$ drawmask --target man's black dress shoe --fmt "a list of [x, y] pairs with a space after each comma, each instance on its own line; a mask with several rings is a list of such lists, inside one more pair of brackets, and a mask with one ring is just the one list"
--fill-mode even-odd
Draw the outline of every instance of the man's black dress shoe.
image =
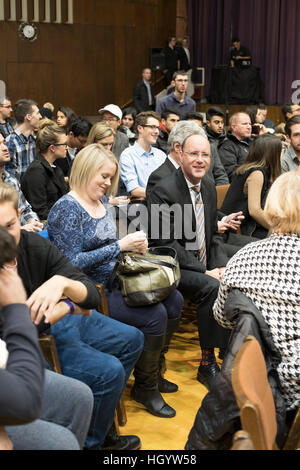
[[215, 379], [220, 370], [216, 362], [206, 366], [200, 365], [198, 369], [197, 378], [198, 381], [203, 384], [210, 390]]
[[119, 435], [116, 430], [114, 426], [113, 426], [108, 433], [103, 444], [100, 449], [101, 450], [138, 450], [141, 446], [141, 442], [138, 436], [132, 435]]

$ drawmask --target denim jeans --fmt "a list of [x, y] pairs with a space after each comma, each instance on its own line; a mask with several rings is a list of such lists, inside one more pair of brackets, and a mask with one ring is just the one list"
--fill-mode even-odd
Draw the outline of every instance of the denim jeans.
[[144, 337], [142, 332], [135, 328], [93, 311], [91, 317], [85, 317], [78, 315], [68, 315], [51, 327], [51, 332], [55, 339], [63, 374], [82, 381], [91, 388], [94, 398], [94, 405], [91, 422], [85, 446], [86, 448], [101, 446], [109, 429], [113, 423], [115, 410], [130, 375], [143, 349]]

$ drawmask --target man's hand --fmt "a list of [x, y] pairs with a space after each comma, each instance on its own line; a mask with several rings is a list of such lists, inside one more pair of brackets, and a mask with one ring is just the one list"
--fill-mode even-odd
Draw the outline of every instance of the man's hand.
[[45, 315], [46, 318], [51, 315], [56, 305], [64, 295], [64, 291], [68, 283], [68, 279], [63, 276], [55, 275], [35, 290], [26, 302], [31, 312], [31, 319], [37, 326]]
[[25, 303], [27, 298], [25, 290], [21, 279], [16, 272], [10, 270], [0, 269], [0, 307], [2, 308], [10, 304], [17, 303]]
[[31, 219], [28, 224], [22, 226], [21, 228], [24, 230], [31, 232], [39, 232], [43, 230], [43, 224], [34, 219]]
[[218, 233], [222, 234], [227, 230], [231, 230], [229, 229], [236, 231], [240, 226], [242, 221], [246, 217], [244, 217], [242, 212], [241, 211], [239, 212], [230, 214], [222, 221], [218, 222]]
[[208, 270], [204, 273], [218, 280], [219, 281], [221, 281], [223, 274], [226, 268], [224, 267], [220, 267], [209, 271]]
[[[66, 302], [60, 301], [54, 308], [51, 313], [47, 314], [46, 322], [51, 324], [52, 325], [54, 324], [64, 317], [70, 313], [70, 309]], [[74, 310], [73, 315], [76, 315], [91, 316], [91, 310], [85, 309], [73, 302], [71, 302], [74, 307]]]

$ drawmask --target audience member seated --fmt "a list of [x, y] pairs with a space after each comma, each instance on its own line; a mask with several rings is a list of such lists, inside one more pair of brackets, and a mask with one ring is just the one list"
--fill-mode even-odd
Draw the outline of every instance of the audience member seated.
[[66, 158], [59, 158], [55, 161], [55, 165], [60, 167], [62, 170], [66, 181], [68, 181], [73, 161], [77, 153], [83, 148], [87, 145], [87, 139], [90, 131], [93, 125], [86, 119], [82, 117], [76, 117], [72, 122], [69, 127], [67, 131], [67, 149]]
[[145, 68], [142, 72], [142, 80], [136, 83], [133, 92], [133, 97], [134, 105], [136, 109], [137, 113], [143, 112], [144, 111], [155, 110], [155, 98], [153, 89], [151, 81], [152, 72], [150, 68]]
[[221, 109], [217, 107], [210, 107], [206, 112], [206, 122], [204, 126], [203, 126], [210, 142], [216, 144], [217, 150], [226, 137], [226, 133], [224, 127], [224, 123], [225, 115]]
[[129, 140], [130, 145], [133, 145], [137, 137], [135, 131], [134, 133], [135, 125], [135, 121], [137, 113], [136, 109], [132, 107], [128, 107], [123, 110], [122, 115], [122, 124], [123, 128], [125, 128], [127, 136]]
[[59, 106], [58, 109], [56, 117], [56, 122], [58, 126], [64, 128], [65, 132], [66, 134], [68, 130], [73, 121], [78, 117], [76, 113], [70, 108], [65, 106]]
[[224, 305], [231, 290], [236, 288], [242, 291], [254, 304], [261, 313], [268, 326], [275, 345], [281, 356], [281, 362], [276, 366], [278, 372], [287, 409], [296, 411], [300, 404], [300, 397], [299, 328], [295, 327], [300, 324], [300, 304], [299, 291], [300, 279], [299, 272], [300, 232], [300, 174], [296, 172], [290, 172], [279, 177], [273, 184], [268, 195], [264, 211], [264, 217], [270, 229], [270, 235], [267, 239], [248, 245], [236, 254], [234, 258], [229, 262], [223, 275], [217, 300], [214, 306], [214, 315], [219, 324], [226, 328], [235, 329], [235, 321], [227, 319], [224, 315]]
[[263, 211], [267, 194], [272, 184], [281, 173], [281, 156], [282, 148], [281, 141], [275, 136], [269, 134], [265, 134], [256, 138], [252, 144], [249, 152], [244, 163], [236, 169], [230, 186], [225, 197], [221, 210], [227, 215], [234, 211], [242, 211], [245, 218], [241, 225], [241, 230], [242, 234], [249, 235], [260, 239], [266, 237], [270, 226], [266, 219]]
[[10, 155], [7, 147], [4, 140], [4, 138], [0, 133], [0, 181], [9, 185], [16, 189], [18, 193], [19, 199], [19, 204], [20, 218], [22, 229], [38, 232], [43, 229], [43, 225], [40, 221], [38, 215], [33, 211], [31, 206], [26, 199], [20, 187], [18, 180], [5, 170], [5, 166], [10, 160]]
[[[214, 180], [216, 186], [225, 185], [229, 184], [229, 180], [219, 156], [216, 144], [209, 140], [211, 153], [210, 159], [211, 159], [210, 167], [208, 171], [208, 175]], [[200, 128], [203, 136], [208, 137], [207, 133], [204, 131], [203, 122], [203, 118], [201, 113], [188, 113], [183, 120], [195, 122]]]
[[[92, 128], [88, 136], [87, 145], [90, 145], [95, 143], [102, 144], [100, 145], [111, 152], [114, 144], [115, 135], [115, 131], [109, 125], [104, 122], [97, 122]], [[130, 201], [126, 194], [126, 189], [121, 179], [119, 181], [119, 187], [117, 192], [118, 196], [113, 197], [112, 194], [109, 200], [109, 204], [115, 205], [122, 204], [128, 204]]]
[[50, 102], [45, 102], [42, 107], [43, 108], [49, 109], [52, 114], [52, 119], [53, 117], [54, 109], [55, 109], [53, 104]]
[[160, 126], [160, 130], [156, 145], [155, 146], [160, 149], [165, 153], [167, 154], [168, 152], [168, 138], [170, 133], [172, 129], [175, 125], [180, 119], [180, 114], [175, 111], [171, 110], [167, 110], [162, 113], [161, 117]]
[[184, 117], [187, 113], [196, 111], [196, 105], [195, 101], [191, 98], [187, 96], [186, 92], [188, 85], [189, 80], [188, 75], [185, 71], [179, 71], [174, 73], [173, 77], [175, 88], [173, 92], [162, 98], [157, 102], [156, 111], [161, 117], [163, 112], [167, 109], [172, 109], [177, 111], [180, 115], [180, 119], [184, 119]]
[[21, 280], [17, 273], [16, 260], [18, 255], [16, 241], [4, 228], [0, 226], [0, 266], [0, 322], [1, 336], [5, 341], [9, 359], [5, 361], [0, 372], [1, 391], [0, 396], [0, 425], [6, 426], [6, 439], [9, 435], [14, 450], [78, 450], [83, 447], [90, 421], [93, 403], [93, 398], [90, 390], [85, 384], [44, 369], [45, 365], [37, 339], [36, 328], [31, 321], [29, 308], [26, 304], [26, 293]]
[[[198, 135], [191, 135], [182, 142], [180, 154], [180, 161], [181, 167], [157, 183], [147, 197], [147, 202], [149, 218], [149, 240], [150, 246], [169, 246], [176, 249], [181, 271], [181, 277], [179, 289], [185, 297], [195, 303], [197, 307], [197, 318], [201, 351], [201, 361], [198, 370], [197, 379], [209, 389], [219, 371], [214, 352], [214, 347], [225, 348], [228, 341], [227, 332], [215, 323], [212, 313], [212, 307], [217, 295], [220, 280], [228, 259], [225, 252], [223, 242], [217, 231], [217, 199], [215, 185], [211, 179], [205, 176], [210, 166], [210, 146], [206, 136]], [[176, 131], [179, 122], [171, 132]]]
[[258, 106], [258, 112], [260, 116], [261, 120], [261, 124], [263, 124], [269, 133], [274, 133], [276, 128], [276, 127], [273, 121], [269, 119], [267, 119], [268, 110], [266, 105], [262, 103], [261, 102]]
[[34, 161], [36, 154], [36, 149], [35, 138], [33, 133], [37, 131], [41, 117], [38, 106], [34, 101], [26, 99], [20, 99], [14, 106], [14, 114], [17, 122], [17, 126], [14, 130], [6, 139], [6, 143], [11, 157], [10, 161], [5, 167], [7, 171], [20, 181], [30, 164]]
[[187, 113], [184, 117], [183, 119], [185, 120], [197, 122], [195, 123], [198, 124], [199, 127], [203, 128], [203, 121], [204, 121], [202, 113], [198, 112], [194, 111], [196, 112]]
[[289, 147], [285, 151], [281, 163], [282, 171], [285, 172], [298, 169], [300, 165], [300, 115], [295, 115], [287, 121], [285, 127], [285, 131], [287, 138], [287, 142], [289, 143]]
[[109, 104], [97, 112], [100, 114], [100, 120], [110, 126], [114, 130], [115, 134], [114, 144], [112, 150], [117, 159], [119, 160], [121, 154], [129, 145], [129, 140], [126, 131], [124, 131], [122, 127], [120, 129], [122, 117], [122, 113], [121, 109], [117, 106], [113, 104]]
[[134, 145], [128, 148], [121, 154], [120, 161], [120, 174], [126, 188], [127, 193], [138, 198], [145, 198], [146, 194], [146, 187], [150, 174], [164, 162], [166, 158], [166, 154], [159, 149], [155, 148], [160, 129], [159, 124], [160, 120], [160, 116], [156, 113], [152, 111], [146, 111], [137, 115], [136, 120], [136, 129], [138, 134], [138, 138]]
[[37, 148], [39, 152], [36, 158], [27, 169], [22, 179], [21, 186], [23, 193], [41, 220], [47, 220], [49, 212], [53, 204], [62, 196], [67, 192], [67, 185], [64, 179], [62, 169], [53, 164], [56, 160], [66, 158], [67, 144], [67, 139], [64, 128], [58, 126], [55, 122], [45, 119], [41, 121], [36, 141]]
[[252, 141], [251, 138], [251, 133], [252, 129], [251, 122], [249, 115], [243, 112], [237, 112], [230, 119], [230, 129], [227, 134], [226, 138], [219, 147], [218, 151], [219, 153], [220, 159], [228, 176], [230, 183], [235, 169], [244, 162], [249, 150]]
[[[21, 230], [18, 213], [18, 194], [11, 188], [10, 201], [5, 193], [4, 199], [0, 188], [0, 225], [6, 228], [14, 236], [19, 248], [16, 263], [28, 297], [27, 304], [31, 311], [31, 318], [41, 332], [50, 329], [55, 339], [63, 374], [83, 382], [92, 389], [94, 400], [94, 406], [87, 439], [85, 445], [85, 449], [136, 449], [140, 447], [140, 440], [134, 436], [117, 436], [113, 426], [115, 410], [130, 374], [141, 353], [143, 346], [143, 335], [139, 330], [116, 321], [90, 309], [99, 307], [100, 295], [97, 288], [82, 271], [72, 265], [54, 245], [39, 235]], [[77, 409], [80, 402], [72, 406], [72, 415]], [[57, 402], [54, 397], [52, 404]]]
[[299, 104], [287, 103], [282, 106], [282, 112], [284, 119], [285, 123], [286, 122], [291, 118], [296, 115], [299, 115], [300, 113], [300, 106]]
[[[194, 135], [199, 135], [207, 138], [203, 129], [194, 122], [181, 121], [173, 127], [168, 140], [169, 152], [165, 162], [150, 175], [146, 190], [147, 198], [155, 186], [161, 180], [177, 170], [181, 165], [181, 161], [182, 147], [186, 139]], [[225, 244], [224, 247], [229, 258], [237, 252], [240, 247], [256, 240], [253, 238], [234, 233], [240, 226], [241, 222], [244, 218], [242, 212], [229, 214], [228, 216], [218, 210], [218, 232], [222, 237]], [[207, 174], [215, 184], [217, 179], [215, 175], [216, 173], [214, 166], [213, 153], [211, 155], [211, 164]]]
[[15, 125], [15, 123], [11, 117], [12, 115], [13, 109], [10, 98], [4, 96], [0, 100], [0, 132], [5, 139], [9, 134], [13, 132]]
[[[94, 143], [79, 153], [73, 165], [70, 180], [71, 191], [57, 202], [50, 212], [48, 220], [48, 228], [50, 240], [63, 252], [73, 265], [77, 266], [96, 283], [102, 282], [106, 287], [113, 270], [119, 253], [129, 251], [145, 253], [148, 246], [146, 235], [141, 231], [132, 233], [119, 240], [116, 226], [108, 205], [106, 196], [115, 191], [118, 185], [119, 169], [118, 163], [113, 154]], [[159, 392], [177, 392], [178, 386], [161, 377], [160, 373], [166, 352], [173, 333], [179, 325], [181, 310], [183, 302], [181, 294], [175, 290], [163, 302], [138, 308], [127, 306], [119, 289], [115, 287], [112, 291], [105, 289], [111, 317], [128, 325], [134, 326], [142, 331], [145, 339], [144, 348], [134, 370], [135, 382], [131, 394], [136, 401], [143, 403], [149, 412], [160, 417], [171, 417], [175, 415], [175, 410], [167, 405]]]
[[268, 132], [264, 125], [262, 123], [263, 118], [262, 117], [259, 111], [257, 106], [252, 106], [245, 109], [245, 113], [247, 113], [250, 117], [252, 127], [251, 136], [252, 138], [256, 138], [258, 135], [262, 135]]

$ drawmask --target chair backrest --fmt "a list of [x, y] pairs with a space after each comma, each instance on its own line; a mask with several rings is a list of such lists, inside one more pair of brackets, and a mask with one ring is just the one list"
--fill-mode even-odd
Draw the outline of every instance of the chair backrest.
[[268, 380], [265, 362], [260, 346], [257, 340], [251, 336], [247, 336], [235, 359], [232, 372], [232, 382], [233, 388], [238, 405], [240, 409], [240, 415], [243, 430], [248, 433], [254, 446], [255, 450], [271, 450], [277, 448], [275, 441], [277, 431], [276, 412], [272, 392]]
[[283, 450], [295, 450], [300, 449], [300, 408], [298, 408], [298, 410], [289, 430], [288, 435], [283, 447]]
[[254, 450], [254, 447], [251, 439], [249, 435], [249, 434], [242, 430], [235, 432], [233, 439], [233, 443], [231, 449], [232, 450]]
[[227, 192], [230, 186], [230, 184], [226, 184], [228, 185], [224, 185], [216, 186], [217, 196], [217, 208], [220, 209], [222, 205]]

